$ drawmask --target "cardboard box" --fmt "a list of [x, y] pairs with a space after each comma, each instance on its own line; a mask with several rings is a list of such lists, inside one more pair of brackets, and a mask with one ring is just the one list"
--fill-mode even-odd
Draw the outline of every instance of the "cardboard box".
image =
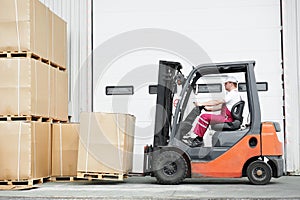
[[66, 67], [67, 65], [67, 27], [66, 22], [56, 15], [57, 14], [52, 13], [52, 39], [52, 57], [51, 61], [63, 67]]
[[43, 4], [38, 0], [1, 0], [0, 15], [0, 51], [29, 51], [36, 54], [42, 58], [47, 59], [64, 68], [67, 66], [67, 27], [66, 22], [53, 13]]
[[0, 100], [0, 115], [32, 115], [48, 117], [50, 116], [49, 102], [50, 90], [48, 86], [50, 75], [48, 66], [33, 59], [24, 58], [20, 58], [12, 59], [0, 58], [0, 93], [2, 98]]
[[30, 115], [39, 116], [47, 118], [51, 118], [64, 121], [68, 121], [68, 83], [67, 81], [68, 75], [66, 71], [61, 71], [34, 59], [26, 58], [0, 58], [0, 93], [1, 97], [0, 102], [0, 115], [15, 115], [19, 116], [24, 115]]
[[1, 161], [0, 170], [0, 180], [10, 180], [17, 181], [34, 179], [38, 178], [49, 177], [51, 174], [51, 127], [50, 123], [46, 122], [36, 122], [14, 121], [10, 121], [8, 122], [0, 122], [0, 163]]
[[55, 119], [58, 119], [63, 121], [67, 121], [68, 119], [68, 75], [66, 71], [55, 70], [55, 82], [56, 80], [55, 87], [55, 101], [56, 99], [55, 106], [55, 115], [56, 113]]
[[83, 112], [80, 116], [80, 131], [78, 155], [78, 160], [77, 171], [87, 173], [87, 172], [108, 173], [113, 173], [126, 174], [132, 170], [133, 148], [135, 120], [134, 116], [127, 114], [99, 113], [93, 113]]
[[60, 177], [77, 176], [77, 166], [78, 152], [79, 130], [79, 123], [53, 123], [52, 126], [52, 176]]
[[30, 51], [35, 53], [44, 58], [51, 59], [48, 54], [50, 50], [47, 44], [47, 32], [49, 32], [49, 28], [47, 16], [47, 10], [49, 9], [37, 0], [19, 0], [15, 1], [9, 0], [1, 0], [0, 15], [0, 51]]

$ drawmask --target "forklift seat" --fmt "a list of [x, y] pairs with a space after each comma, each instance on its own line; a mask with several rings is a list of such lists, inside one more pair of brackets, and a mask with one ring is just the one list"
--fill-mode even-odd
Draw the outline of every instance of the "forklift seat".
[[215, 124], [211, 126], [212, 129], [216, 131], [231, 131], [238, 130], [240, 127], [243, 121], [243, 116], [242, 116], [245, 103], [246, 102], [242, 100], [233, 105], [233, 106], [231, 110], [231, 114], [233, 118], [233, 122], [228, 122]]

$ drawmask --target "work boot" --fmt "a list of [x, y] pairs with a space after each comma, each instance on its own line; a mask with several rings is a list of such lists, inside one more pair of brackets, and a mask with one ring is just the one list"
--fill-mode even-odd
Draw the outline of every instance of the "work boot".
[[191, 135], [186, 134], [188, 135], [184, 135], [182, 138], [182, 142], [183, 142], [188, 145], [190, 146], [191, 145], [193, 140], [192, 139], [190, 136]]
[[200, 138], [198, 135], [192, 142], [190, 146], [190, 147], [194, 148], [195, 147], [203, 147], [204, 145], [203, 138]]

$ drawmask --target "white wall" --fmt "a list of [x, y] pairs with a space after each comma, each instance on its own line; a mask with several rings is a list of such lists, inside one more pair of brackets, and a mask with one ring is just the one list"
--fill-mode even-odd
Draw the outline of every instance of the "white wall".
[[297, 0], [283, 0], [283, 44], [284, 66], [284, 83], [285, 88], [284, 92], [285, 98], [285, 118], [286, 124], [285, 128], [286, 136], [286, 148], [287, 170], [289, 173], [300, 175], [300, 127], [299, 123], [300, 117], [300, 76], [300, 32], [300, 2]]
[[43, 3], [59, 16], [64, 19], [67, 23], [68, 54], [68, 64], [67, 68], [69, 73], [69, 115], [74, 123], [79, 121], [79, 115], [81, 111], [91, 111], [92, 94], [91, 89], [91, 44], [92, 46], [91, 39], [92, 36], [91, 31], [91, 0], [39, 0]]

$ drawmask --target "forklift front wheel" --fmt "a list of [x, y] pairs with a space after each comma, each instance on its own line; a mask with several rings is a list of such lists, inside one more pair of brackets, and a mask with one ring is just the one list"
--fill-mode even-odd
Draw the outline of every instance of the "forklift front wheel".
[[271, 180], [272, 174], [272, 169], [269, 164], [266, 163], [258, 160], [253, 162], [248, 166], [247, 171], [247, 176], [249, 180], [252, 184], [259, 185], [263, 185], [267, 184]]
[[154, 174], [157, 179], [158, 183], [163, 184], [178, 184], [184, 180], [187, 174], [188, 168], [187, 164], [183, 156], [178, 153], [174, 151], [165, 151], [157, 155], [156, 159], [154, 159], [153, 168], [154, 166]]

